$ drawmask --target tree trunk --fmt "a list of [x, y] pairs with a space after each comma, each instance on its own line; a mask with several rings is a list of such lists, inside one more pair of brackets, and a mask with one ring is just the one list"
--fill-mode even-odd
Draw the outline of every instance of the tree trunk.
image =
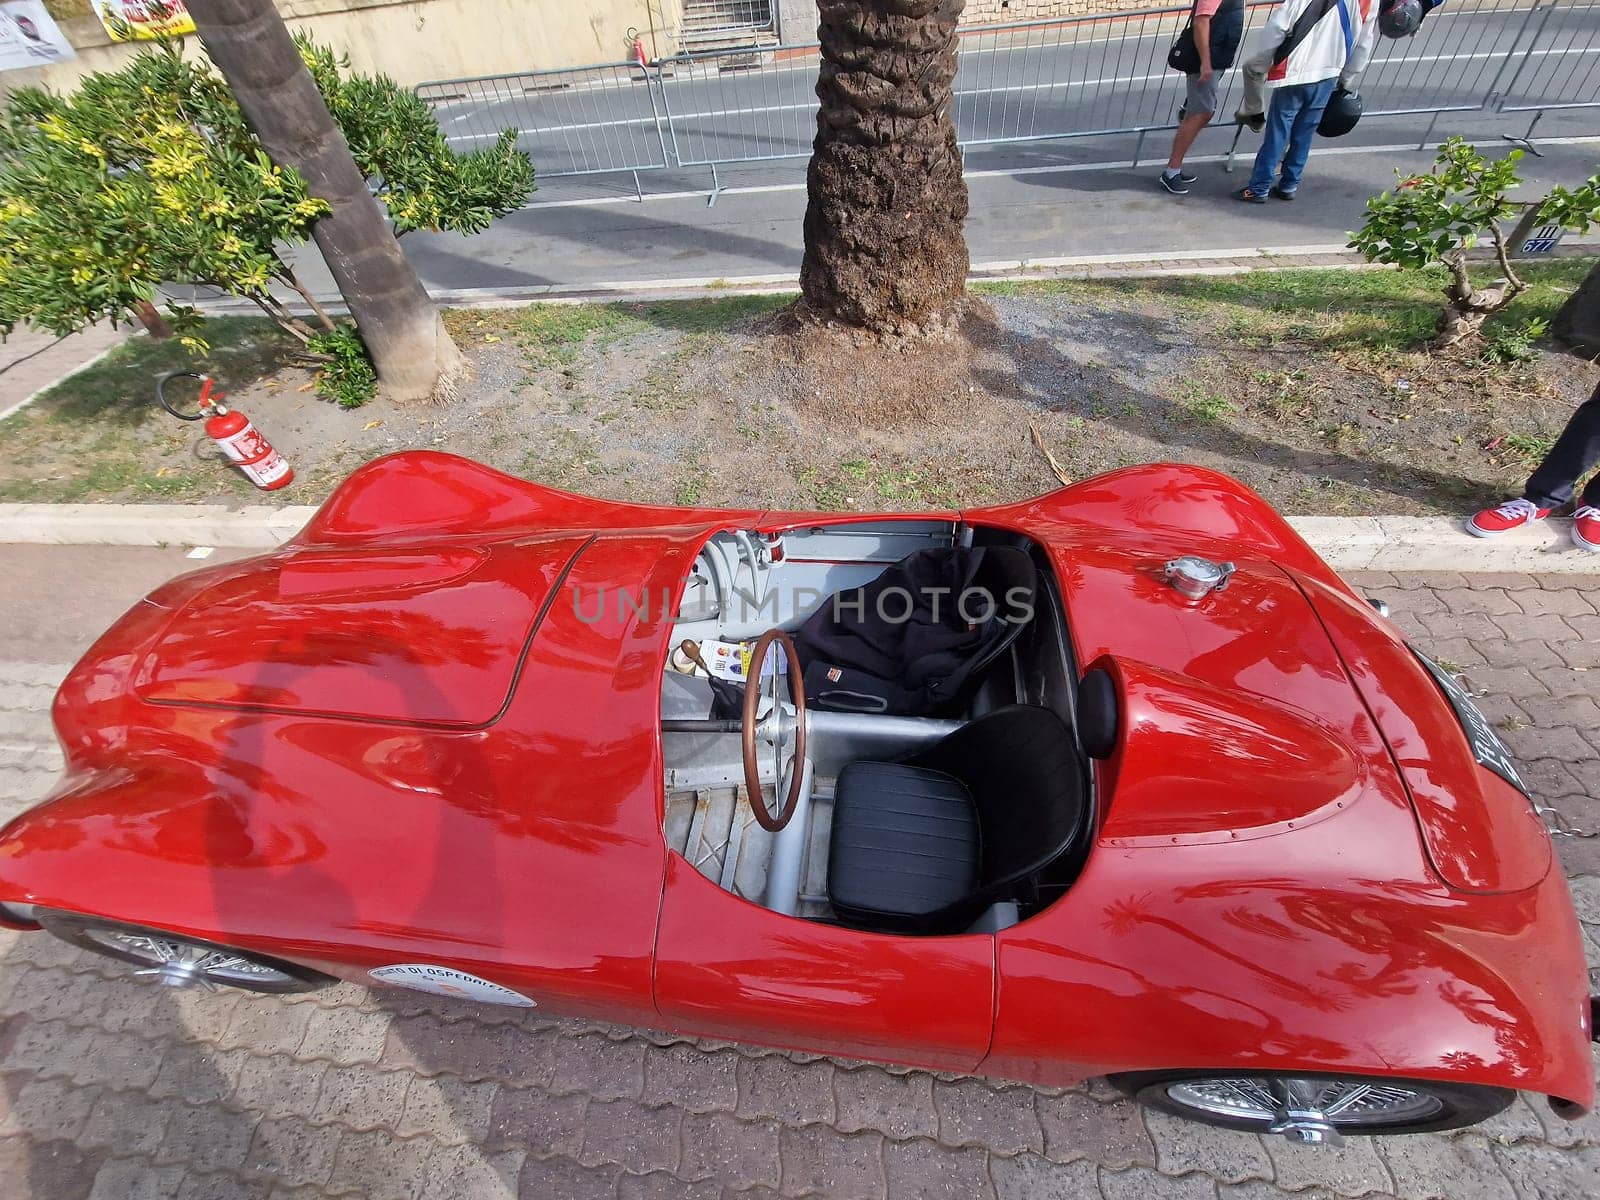
[[333, 211], [314, 225], [313, 235], [360, 330], [386, 393], [398, 401], [450, 397], [468, 367], [390, 230], [380, 206], [372, 196], [272, 0], [197, 0], [190, 10], [209, 57], [220, 70], [268, 153], [276, 162], [299, 170], [312, 194], [330, 202]]
[[143, 300], [136, 302], [133, 307], [134, 314], [152, 339], [161, 340], [170, 339], [173, 335], [173, 329], [167, 320], [151, 301]]
[[822, 64], [816, 89], [820, 102], [817, 133], [807, 175], [808, 194], [801, 282], [805, 305], [819, 316], [880, 333], [917, 333], [944, 323], [964, 293], [969, 260], [962, 230], [969, 203], [952, 115], [952, 83], [956, 72], [955, 31], [965, 0], [819, 0]]
[[1490, 313], [1484, 310], [1453, 303], [1440, 313], [1434, 338], [1429, 342], [1432, 350], [1448, 350], [1476, 338]]
[[1596, 265], [1588, 274], [1580, 286], [1566, 301], [1556, 315], [1552, 323], [1552, 334], [1578, 354], [1592, 358], [1600, 355], [1600, 265]]

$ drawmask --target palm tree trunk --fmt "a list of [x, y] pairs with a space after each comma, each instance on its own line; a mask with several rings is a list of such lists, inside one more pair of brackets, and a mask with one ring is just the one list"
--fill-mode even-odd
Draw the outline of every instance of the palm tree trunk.
[[955, 31], [965, 0], [820, 0], [822, 62], [816, 90], [820, 101], [818, 128], [808, 172], [808, 200], [801, 284], [806, 307], [821, 317], [881, 333], [916, 333], [945, 322], [964, 293], [969, 258], [961, 230], [969, 203], [952, 116], [952, 85], [956, 70]]
[[278, 163], [298, 169], [313, 194], [330, 202], [332, 213], [316, 223], [312, 232], [365, 342], [386, 393], [396, 401], [449, 397], [469, 368], [396, 241], [271, 0], [201, 0], [190, 10], [209, 57], [221, 72], [270, 156]]
[[1556, 315], [1552, 323], [1551, 333], [1577, 353], [1587, 357], [1600, 356], [1600, 266], [1596, 266], [1588, 274], [1582, 283], [1566, 301]]

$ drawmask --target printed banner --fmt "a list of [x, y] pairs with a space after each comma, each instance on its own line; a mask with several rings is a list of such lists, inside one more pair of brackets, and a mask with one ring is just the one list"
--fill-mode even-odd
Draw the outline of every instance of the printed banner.
[[40, 66], [75, 58], [75, 51], [58, 27], [41, 0], [5, 0], [0, 6], [0, 71]]
[[93, 0], [99, 19], [114, 42], [125, 42], [181, 36], [195, 32], [195, 27], [183, 0]]

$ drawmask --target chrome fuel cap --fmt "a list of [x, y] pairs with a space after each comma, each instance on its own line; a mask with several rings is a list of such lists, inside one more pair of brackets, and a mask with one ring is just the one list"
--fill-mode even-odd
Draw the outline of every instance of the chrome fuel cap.
[[1218, 563], [1197, 555], [1184, 555], [1167, 562], [1163, 568], [1164, 577], [1173, 588], [1190, 600], [1200, 600], [1213, 591], [1224, 588], [1237, 567], [1231, 562]]

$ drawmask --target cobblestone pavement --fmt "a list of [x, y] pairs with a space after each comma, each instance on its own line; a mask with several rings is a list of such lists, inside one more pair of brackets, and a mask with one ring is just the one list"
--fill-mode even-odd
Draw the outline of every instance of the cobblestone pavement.
[[[1340, 1150], [1307, 1149], [1140, 1112], [1096, 1081], [1073, 1090], [1036, 1089], [716, 1044], [350, 986], [284, 999], [154, 989], [41, 935], [0, 935], [0, 1191], [6, 1200], [293, 1198], [611, 1200], [793, 1196], [950, 1197], [959, 1200], [1271, 1200], [1276, 1196], [1556, 1200], [1600, 1195], [1600, 1119], [1568, 1124], [1526, 1099], [1486, 1126], [1453, 1135], [1350, 1141]], [[1472, 680], [1539, 792], [1580, 827], [1600, 826], [1600, 611], [1583, 579], [1365, 575], [1358, 579], [1422, 645]], [[12, 661], [0, 663], [0, 813], [15, 812], [49, 785], [58, 762], [45, 711], [65, 662], [26, 662], [7, 638]], [[1561, 839], [1560, 850], [1600, 962], [1600, 840]]]

